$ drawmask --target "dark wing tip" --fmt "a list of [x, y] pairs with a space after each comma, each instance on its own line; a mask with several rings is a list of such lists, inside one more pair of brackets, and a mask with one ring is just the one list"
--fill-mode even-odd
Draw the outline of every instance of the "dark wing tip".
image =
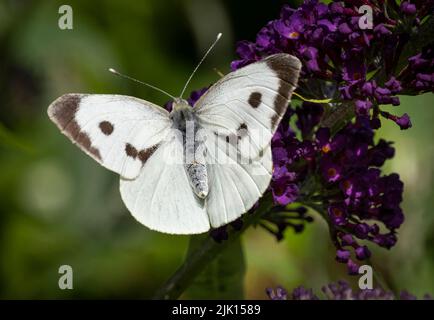
[[54, 122], [63, 130], [73, 118], [74, 120], [74, 116], [78, 109], [81, 99], [83, 95], [79, 94], [65, 94], [60, 97], [50, 104], [47, 110], [48, 115], [50, 119]]
[[98, 148], [94, 147], [88, 134], [81, 129], [75, 118], [75, 115], [79, 108], [81, 100], [85, 95], [81, 94], [65, 94], [54, 101], [48, 108], [47, 112], [51, 120], [60, 128], [63, 133], [88, 154], [101, 163], [101, 156]]
[[284, 53], [279, 53], [268, 57], [264, 60], [267, 64], [278, 76], [282, 80], [286, 82], [295, 88], [297, 85], [302, 65], [299, 59], [294, 56]]
[[283, 53], [268, 56], [265, 60], [268, 67], [274, 71], [280, 80], [277, 94], [274, 101], [274, 109], [276, 113], [271, 119], [271, 127], [273, 132], [275, 131], [279, 123], [286, 111], [292, 94], [297, 85], [302, 65], [299, 59], [291, 55]]
[[300, 60], [296, 57], [292, 55], [285, 53], [277, 53], [266, 58], [265, 60], [270, 67], [277, 71], [278, 70], [288, 70], [288, 68], [292, 69], [295, 71], [299, 72], [302, 68], [302, 64]]

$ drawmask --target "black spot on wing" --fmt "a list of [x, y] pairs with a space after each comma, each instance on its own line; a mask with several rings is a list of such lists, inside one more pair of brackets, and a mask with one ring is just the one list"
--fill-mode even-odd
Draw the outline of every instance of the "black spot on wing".
[[146, 162], [158, 148], [160, 146], [157, 144], [148, 148], [142, 149], [138, 154], [139, 159], [141, 160], [144, 165]]
[[134, 159], [139, 159], [144, 165], [146, 162], [158, 148], [159, 144], [154, 145], [150, 147], [142, 149], [140, 151], [129, 143], [127, 143], [125, 147], [125, 151], [127, 155], [128, 156]]
[[103, 121], [99, 123], [99, 127], [102, 133], [104, 133], [106, 135], [111, 135], [113, 132], [114, 128], [113, 124], [108, 121]]
[[138, 153], [137, 149], [133, 146], [131, 144], [127, 143], [125, 147], [125, 151], [128, 157], [135, 159], [137, 158]]
[[254, 92], [250, 94], [248, 101], [249, 105], [253, 107], [254, 108], [258, 108], [261, 103], [262, 95], [260, 92]]

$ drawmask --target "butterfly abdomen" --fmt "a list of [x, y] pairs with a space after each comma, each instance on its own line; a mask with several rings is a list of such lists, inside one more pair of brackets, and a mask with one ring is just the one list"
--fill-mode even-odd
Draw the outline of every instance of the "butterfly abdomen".
[[199, 198], [204, 199], [208, 194], [208, 179], [206, 163], [205, 156], [205, 146], [203, 141], [196, 139], [198, 134], [195, 134], [195, 137], [189, 141], [191, 139], [184, 139], [185, 143], [184, 147], [185, 153], [185, 166], [189, 180], [191, 186], [194, 192]]
[[202, 139], [198, 139], [198, 133], [199, 127], [194, 114], [192, 107], [190, 107], [186, 101], [180, 99], [179, 101], [174, 101], [173, 110], [171, 114], [174, 129], [179, 130], [183, 137], [184, 157], [184, 163], [186, 172], [193, 191], [199, 198], [204, 199], [208, 194], [209, 189], [208, 184], [208, 177], [204, 151], [205, 151], [205, 146]]
[[186, 170], [189, 178], [190, 184], [194, 192], [199, 198], [204, 199], [208, 194], [208, 180], [206, 164], [194, 162], [196, 163], [186, 164]]

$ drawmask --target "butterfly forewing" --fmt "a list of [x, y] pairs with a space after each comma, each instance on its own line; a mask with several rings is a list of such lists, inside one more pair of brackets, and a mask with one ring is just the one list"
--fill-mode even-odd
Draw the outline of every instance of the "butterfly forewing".
[[149, 102], [132, 97], [119, 95], [77, 94], [67, 94], [60, 97], [49, 106], [48, 111], [49, 116], [64, 134], [89, 155], [105, 167], [128, 179], [133, 179], [137, 177], [142, 167], [163, 141], [171, 126], [167, 111]]
[[257, 157], [269, 143], [279, 123], [287, 109], [292, 93], [296, 86], [301, 68], [301, 63], [297, 58], [287, 54], [276, 54], [258, 62], [249, 65], [227, 75], [214, 84], [198, 101], [195, 106], [196, 114], [200, 125], [209, 131], [209, 135], [222, 135], [228, 140], [227, 136], [238, 136], [237, 144], [242, 157], [250, 159]]

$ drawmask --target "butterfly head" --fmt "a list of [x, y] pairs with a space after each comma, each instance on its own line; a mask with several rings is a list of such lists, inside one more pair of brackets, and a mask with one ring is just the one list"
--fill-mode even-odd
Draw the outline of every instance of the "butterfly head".
[[175, 98], [173, 102], [173, 109], [171, 110], [176, 111], [184, 109], [189, 108], [191, 108], [190, 107], [189, 103], [185, 100], [181, 98]]
[[185, 132], [188, 120], [189, 121], [194, 121], [193, 109], [192, 108], [187, 101], [181, 98], [174, 98], [172, 106], [172, 110], [170, 114], [170, 118], [173, 122], [174, 127], [184, 132]]

